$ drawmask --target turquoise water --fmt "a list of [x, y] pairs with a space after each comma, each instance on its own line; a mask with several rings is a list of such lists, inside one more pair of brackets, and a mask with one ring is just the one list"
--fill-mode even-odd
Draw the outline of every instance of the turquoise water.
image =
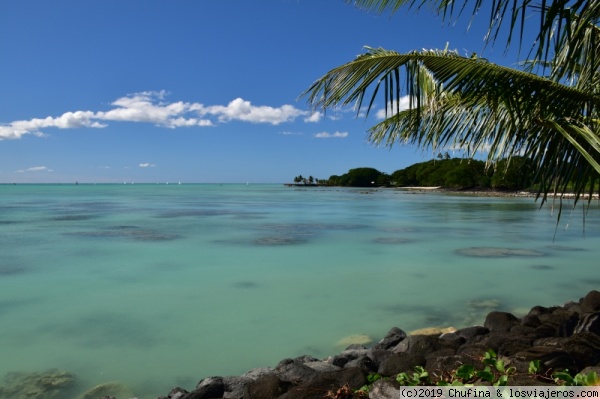
[[[592, 289], [599, 289], [600, 209], [594, 203], [583, 224], [582, 210], [564, 211], [558, 230], [548, 205], [542, 208], [530, 198], [488, 198], [411, 193], [397, 190], [327, 189], [299, 189], [273, 185], [170, 185], [0, 185], [0, 376], [12, 371], [42, 371], [53, 367], [77, 373], [82, 389], [107, 381], [122, 381], [141, 399], [158, 397], [177, 385], [191, 390], [199, 379], [211, 375], [238, 375], [254, 367], [273, 366], [282, 358], [307, 354], [322, 358], [342, 349], [336, 343], [348, 335], [365, 334], [379, 340], [393, 325], [408, 330], [429, 326], [465, 326], [483, 322], [484, 314], [494, 309], [522, 312], [535, 305], [555, 305], [577, 299]], [[501, 249], [493, 253], [477, 247]]]

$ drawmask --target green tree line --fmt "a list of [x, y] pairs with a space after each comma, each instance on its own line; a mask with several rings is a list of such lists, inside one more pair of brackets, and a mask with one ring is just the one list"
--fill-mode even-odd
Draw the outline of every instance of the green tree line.
[[390, 174], [382, 172], [374, 168], [366, 167], [355, 168], [342, 175], [332, 175], [326, 180], [320, 180], [319, 184], [323, 185], [353, 187], [402, 187], [413, 186], [417, 187], [436, 186], [453, 189], [485, 189], [508, 190], [521, 190], [530, 188], [532, 181], [532, 177], [530, 160], [523, 157], [515, 156], [509, 159], [503, 159], [490, 166], [481, 160], [454, 158], [436, 159], [414, 164], [406, 168], [397, 170]]

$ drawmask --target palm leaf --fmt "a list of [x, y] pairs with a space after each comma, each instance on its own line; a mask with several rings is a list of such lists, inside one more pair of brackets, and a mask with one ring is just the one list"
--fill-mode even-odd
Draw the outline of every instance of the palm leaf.
[[[485, 148], [489, 153], [489, 162], [518, 153], [533, 159], [534, 168], [544, 200], [551, 189], [559, 188], [559, 192], [566, 192], [577, 171], [575, 189], [582, 192], [591, 176], [600, 174], [600, 148], [598, 124], [589, 124], [591, 116], [596, 115], [600, 106], [600, 96], [596, 93], [569, 86], [531, 73], [495, 65], [484, 60], [461, 57], [455, 52], [443, 51], [426, 51], [403, 54], [381, 49], [367, 49], [366, 53], [360, 56], [354, 61], [336, 68], [314, 83], [304, 94], [313, 107], [326, 109], [355, 102], [358, 108], [370, 94], [367, 113], [373, 108], [381, 85], [385, 87], [384, 103], [398, 104], [404, 94], [412, 99], [410, 109], [399, 112], [389, 112], [387, 119], [369, 129], [369, 140], [375, 144], [392, 145], [398, 141], [436, 150], [446, 147], [467, 149], [468, 155]], [[407, 74], [405, 86], [399, 90], [401, 73]], [[557, 159], [564, 163], [557, 167]]]
[[[585, 30], [590, 26], [595, 26], [600, 18], [600, 2], [593, 0], [486, 0], [485, 4], [489, 14], [489, 30], [486, 36], [488, 42], [494, 42], [498, 40], [502, 28], [508, 25], [506, 47], [510, 46], [515, 33], [519, 35], [518, 45], [523, 46], [524, 32], [527, 24], [537, 24], [539, 33], [534, 44], [532, 55], [538, 60], [549, 61], [552, 57], [552, 53], [558, 53], [567, 48], [577, 54], [579, 45], [586, 34]], [[345, 0], [361, 8], [379, 13], [389, 12], [394, 13], [404, 7], [417, 10], [428, 6], [440, 14], [446, 19], [457, 18], [470, 8], [473, 19], [480, 12], [484, 4], [482, 0]], [[537, 21], [527, 17], [532, 12], [539, 13], [540, 17]]]
[[[585, 191], [593, 193], [600, 176], [600, 29], [597, 25], [600, 20], [600, 0], [485, 0], [485, 9], [489, 10], [489, 29], [486, 39], [488, 43], [497, 41], [502, 27], [507, 25], [507, 50], [514, 36], [519, 35], [519, 46], [523, 44], [525, 26], [537, 20], [526, 18], [532, 11], [539, 13], [537, 40], [532, 46], [526, 69], [521, 71], [492, 64], [482, 59], [460, 57], [455, 51], [426, 51], [401, 54], [387, 50], [370, 48], [355, 60], [332, 70], [316, 82], [303, 94], [313, 107], [324, 109], [354, 103], [358, 112], [367, 100], [367, 116], [383, 96], [387, 118], [369, 129], [369, 140], [374, 144], [391, 146], [398, 141], [437, 151], [445, 147], [465, 149], [469, 157], [479, 150], [487, 150], [490, 163], [499, 158], [520, 154], [530, 158], [539, 189], [538, 193], [545, 201], [549, 193], [560, 194], [572, 190], [576, 195], [575, 203]], [[359, 7], [378, 12], [396, 12], [403, 7], [419, 10], [429, 5], [446, 19], [459, 17], [470, 9], [473, 17], [483, 9], [484, 0], [346, 0]], [[398, 105], [404, 95], [410, 98], [410, 108], [402, 111]]]

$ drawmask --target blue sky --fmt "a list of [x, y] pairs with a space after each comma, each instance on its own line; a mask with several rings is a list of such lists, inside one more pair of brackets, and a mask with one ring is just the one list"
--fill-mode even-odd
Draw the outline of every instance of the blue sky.
[[[410, 147], [378, 148], [366, 143], [366, 129], [378, 120], [375, 112], [368, 121], [347, 110], [314, 114], [299, 95], [328, 70], [354, 59], [366, 45], [404, 52], [425, 48], [452, 48], [464, 54], [483, 51], [484, 26], [474, 26], [467, 33], [465, 24], [449, 26], [430, 12], [415, 13], [403, 10], [392, 16], [369, 13], [339, 0], [238, 0], [3, 0], [0, 9], [0, 182], [172, 182], [275, 183], [290, 182], [298, 174], [323, 178], [344, 173], [350, 168], [368, 166], [387, 173], [433, 157], [431, 153]], [[498, 64], [510, 65], [516, 60], [503, 57], [503, 46], [483, 54]]]

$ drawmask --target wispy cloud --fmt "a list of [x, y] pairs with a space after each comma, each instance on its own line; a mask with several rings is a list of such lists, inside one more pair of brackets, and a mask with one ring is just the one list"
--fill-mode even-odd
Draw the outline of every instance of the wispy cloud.
[[349, 136], [348, 132], [341, 132], [337, 131], [333, 133], [325, 132], [316, 133], [314, 136], [316, 138], [323, 138], [321, 139], [330, 138], [345, 138]]
[[105, 111], [69, 111], [57, 117], [36, 118], [0, 124], [0, 140], [7, 139], [18, 139], [25, 135], [44, 136], [43, 130], [50, 128], [66, 129], [79, 128], [106, 128], [108, 122], [119, 122], [150, 123], [160, 127], [173, 128], [199, 126], [203, 127], [233, 121], [239, 121], [253, 123], [262, 123], [276, 125], [287, 122], [293, 122], [297, 117], [305, 116], [305, 122], [318, 122], [321, 117], [321, 113], [310, 113], [290, 105], [283, 105], [279, 107], [259, 106], [254, 105], [249, 101], [239, 98], [233, 100], [226, 105], [214, 105], [206, 106], [200, 103], [180, 102], [165, 102], [167, 92], [163, 91], [156, 92], [150, 91], [132, 94], [118, 99], [111, 103], [112, 109]]
[[284, 131], [279, 134], [281, 134], [285, 136], [299, 136], [305, 134], [301, 132]]
[[140, 163], [139, 166], [141, 168], [154, 167], [157, 165], [150, 163]]
[[17, 170], [18, 173], [35, 172], [40, 172], [44, 171], [49, 172], [53, 172], [53, 170], [45, 166], [37, 166], [33, 167], [29, 167], [31, 168]]

